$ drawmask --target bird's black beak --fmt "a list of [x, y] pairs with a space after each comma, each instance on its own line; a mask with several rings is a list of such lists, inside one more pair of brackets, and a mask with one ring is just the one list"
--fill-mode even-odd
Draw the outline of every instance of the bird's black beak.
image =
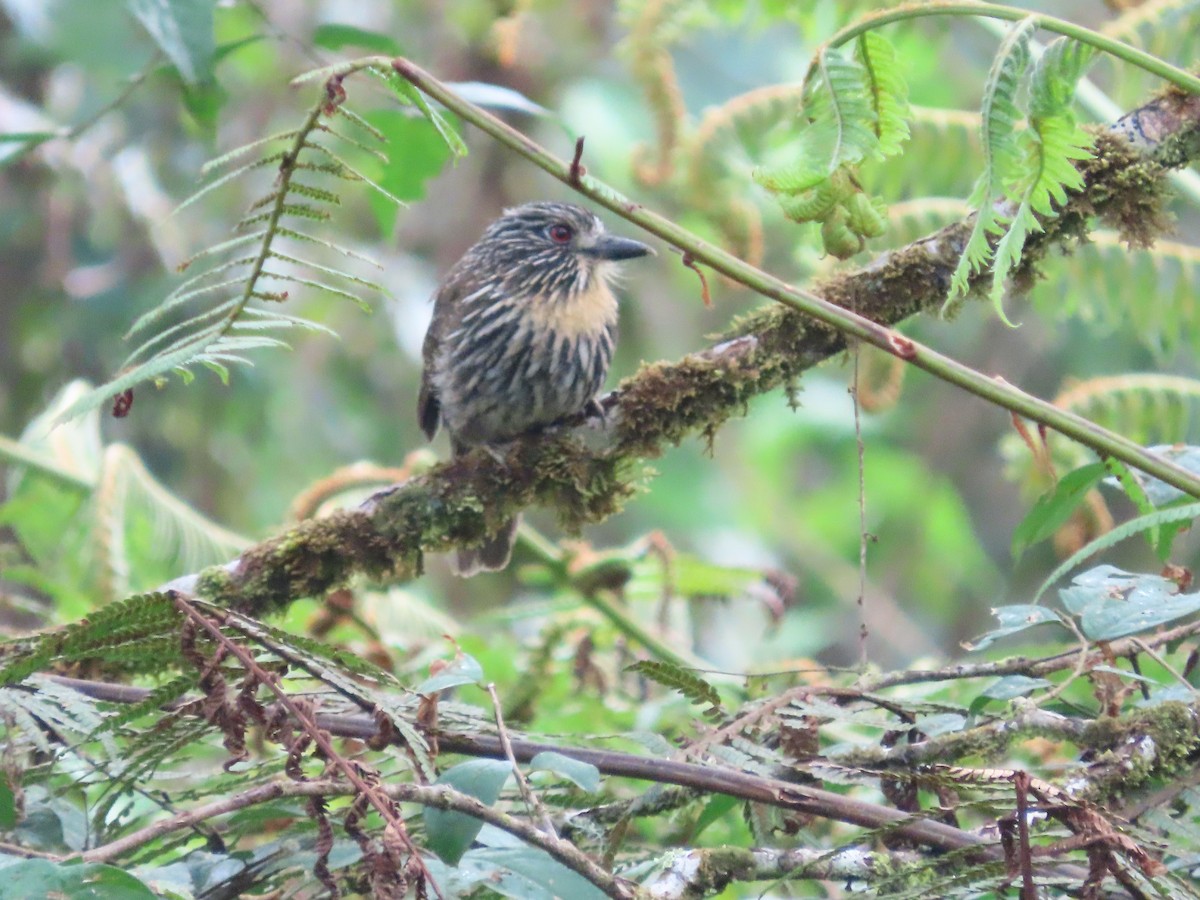
[[650, 255], [656, 255], [654, 250], [649, 246], [636, 240], [605, 234], [598, 237], [595, 243], [589, 248], [585, 252], [600, 259], [613, 261], [624, 260]]

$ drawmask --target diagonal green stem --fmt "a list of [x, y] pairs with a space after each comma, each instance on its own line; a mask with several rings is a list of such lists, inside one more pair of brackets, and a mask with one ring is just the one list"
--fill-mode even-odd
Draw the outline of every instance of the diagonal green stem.
[[493, 115], [462, 98], [437, 79], [407, 59], [397, 58], [391, 64], [401, 76], [479, 129], [588, 198], [683, 251], [687, 258], [704, 264], [763, 295], [822, 322], [844, 334], [877, 347], [1001, 407], [1056, 430], [1103, 455], [1111, 456], [1192, 496], [1200, 498], [1200, 477], [1135, 443], [1084, 418], [1031, 395], [999, 378], [988, 376], [892, 330], [802, 289], [796, 288], [705, 241], [666, 218], [626, 198], [614, 189], [586, 174], [572, 174], [571, 166]]
[[1096, 31], [1066, 20], [1020, 8], [987, 3], [931, 3], [919, 5], [905, 5], [866, 16], [836, 32], [824, 45], [831, 48], [846, 44], [865, 32], [896, 22], [934, 16], [972, 16], [1012, 21], [1034, 18], [1038, 28], [1073, 39], [1102, 51], [1153, 74], [1178, 87], [1191, 93], [1200, 94], [1200, 78], [1153, 55]]

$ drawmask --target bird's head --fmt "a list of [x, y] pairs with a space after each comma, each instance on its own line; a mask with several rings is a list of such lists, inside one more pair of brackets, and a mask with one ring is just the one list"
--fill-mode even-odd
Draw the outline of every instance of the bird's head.
[[652, 248], [638, 241], [608, 234], [601, 220], [589, 211], [576, 205], [554, 202], [533, 202], [509, 209], [489, 226], [476, 249], [484, 255], [489, 269], [502, 277], [508, 290], [516, 294], [534, 295], [550, 299], [567, 299], [587, 292], [615, 273], [618, 262], [655, 253]]

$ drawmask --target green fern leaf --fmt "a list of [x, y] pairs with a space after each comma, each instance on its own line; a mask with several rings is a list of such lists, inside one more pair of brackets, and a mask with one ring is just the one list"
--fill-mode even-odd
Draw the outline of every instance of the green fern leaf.
[[344, 271], [325, 266], [309, 261], [299, 259], [281, 252], [272, 250], [269, 255], [274, 258], [310, 268], [331, 276], [364, 286], [381, 293], [386, 293], [386, 289], [380, 284]]
[[855, 57], [865, 73], [865, 85], [874, 115], [874, 129], [878, 145], [872, 156], [882, 158], [899, 153], [903, 144], [909, 137], [908, 121], [911, 115], [908, 103], [908, 87], [900, 72], [894, 48], [878, 31], [866, 31], [857, 39], [855, 46]]
[[[386, 154], [378, 147], [368, 144], [327, 125], [321, 125], [318, 130], [359, 150], [364, 153], [374, 157], [382, 162], [386, 162]], [[304, 149], [324, 149], [324, 145], [313, 141], [305, 142]]]
[[[1018, 155], [1016, 128], [1022, 116], [1015, 98], [1030, 61], [1030, 40], [1037, 27], [1036, 17], [1028, 17], [1015, 24], [1002, 41], [989, 73], [985, 88], [981, 117], [984, 167], [969, 201], [977, 211], [974, 226], [952, 278], [948, 305], [955, 297], [967, 294], [970, 277], [984, 268], [993, 257], [991, 238], [1005, 231], [996, 205], [1004, 198], [1004, 182], [1013, 169]], [[997, 310], [1002, 320], [1011, 325], [998, 303]]]
[[[137, 334], [195, 298], [235, 288], [243, 284], [245, 278], [239, 277], [172, 294], [159, 306], [138, 318], [124, 336], [128, 338]], [[171, 334], [165, 331], [155, 336], [156, 343], [160, 343]], [[209, 318], [221, 314], [215, 312], [215, 308], [205, 311], [204, 315]], [[190, 280], [193, 284], [207, 277], [210, 273], [206, 273]], [[179, 330], [193, 323], [189, 320], [181, 326], [172, 326]], [[244, 265], [246, 261], [240, 260], [235, 265]]]
[[417, 108], [421, 113], [435, 128], [455, 157], [463, 157], [467, 155], [467, 147], [457, 130], [438, 112], [428, 103], [423, 94], [408, 81], [399, 75], [391, 66], [372, 67], [370, 71], [390, 86], [402, 100], [406, 100]]
[[229, 162], [245, 154], [266, 144], [276, 141], [294, 139], [302, 132], [298, 129], [293, 129], [275, 133], [240, 146], [205, 163], [200, 169], [200, 173], [204, 178], [210, 173], [222, 167]]
[[1035, 216], [1054, 216], [1054, 205], [1066, 203], [1066, 190], [1082, 188], [1082, 178], [1072, 161], [1089, 158], [1091, 139], [1076, 123], [1071, 107], [1076, 83], [1083, 74], [1092, 55], [1090, 49], [1074, 41], [1059, 38], [1047, 48], [1035, 67], [1030, 86], [1030, 128], [1019, 136], [1018, 142], [1024, 151], [1014, 177], [1008, 185], [1009, 196], [1020, 191], [1019, 207], [996, 247], [990, 296], [997, 309], [1001, 309], [1005, 281], [1017, 264], [1029, 233], [1042, 229]]
[[185, 199], [173, 210], [172, 215], [177, 214], [213, 191], [256, 169], [279, 162], [285, 158], [286, 152], [280, 151], [245, 164], [229, 171], [201, 187]]
[[244, 317], [234, 324], [232, 328], [233, 332], [281, 329], [297, 327], [307, 331], [322, 333], [334, 338], [338, 337], [337, 332], [322, 324], [302, 317], [285, 314], [274, 310], [247, 308]]
[[1044, 51], [1035, 66], [1030, 85], [1030, 117], [1035, 120], [1044, 117], [1061, 115], [1064, 110], [1069, 110], [1075, 94], [1077, 82], [1084, 76], [1094, 56], [1094, 47], [1064, 37], [1056, 39]]
[[318, 245], [350, 258], [360, 260], [382, 271], [383, 266], [375, 260], [365, 255], [321, 238], [316, 237], [282, 226], [276, 229], [277, 235], [299, 241]]
[[177, 700], [197, 685], [200, 673], [195, 670], [175, 677], [152, 689], [144, 700], [124, 706], [117, 712], [106, 717], [93, 734], [112, 733], [144, 716], [158, 713], [169, 704]]
[[627, 667], [627, 671], [634, 671], [662, 685], [675, 690], [684, 695], [691, 702], [709, 707], [704, 713], [712, 718], [722, 714], [722, 702], [718, 693], [713, 686], [693, 672], [673, 664], [660, 661], [644, 660]]
[[355, 112], [346, 105], [342, 104], [336, 108], [336, 114], [345, 118], [361, 129], [367, 132], [378, 141], [383, 142], [386, 140], [384, 133], [359, 114]]
[[298, 194], [320, 202], [336, 205], [341, 205], [341, 196], [329, 190], [297, 182], [293, 180], [288, 187], [289, 192]]
[[340, 298], [349, 300], [359, 306], [364, 312], [370, 313], [374, 310], [366, 301], [354, 294], [323, 282], [292, 275], [283, 274], [272, 271], [263, 270], [260, 275], [261, 278], [281, 280], [313, 288]]
[[149, 338], [129, 355], [122, 367], [126, 368], [151, 355], [151, 350], [155, 354], [168, 353], [195, 342], [201, 342], [207, 338], [218, 336], [223, 327], [223, 321], [212, 321], [236, 310], [238, 302], [235, 298], [215, 307], [204, 311]]
[[320, 144], [308, 144], [308, 149], [315, 150], [323, 154], [340, 166], [355, 180], [362, 182], [399, 207], [405, 208], [409, 205], [391, 193], [359, 170], [355, 168], [328, 148]]
[[792, 164], [773, 170], [754, 172], [755, 180], [772, 192], [794, 194], [814, 187], [829, 177], [841, 166], [855, 164], [877, 151], [879, 140], [874, 131], [874, 114], [869, 103], [864, 69], [837, 51], [826, 49], [818, 55], [808, 76], [802, 113], [809, 121], [793, 148], [797, 158]]

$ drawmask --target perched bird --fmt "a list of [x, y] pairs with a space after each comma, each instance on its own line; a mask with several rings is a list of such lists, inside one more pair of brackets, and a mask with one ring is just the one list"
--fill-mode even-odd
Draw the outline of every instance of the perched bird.
[[[617, 334], [617, 302], [610, 286], [617, 262], [654, 253], [650, 247], [637, 241], [607, 234], [601, 221], [592, 213], [573, 204], [536, 202], [509, 209], [487, 227], [481, 239], [450, 269], [435, 295], [433, 316], [423, 346], [424, 368], [418, 403], [419, 424], [430, 440], [444, 424], [456, 457], [475, 447], [505, 442], [582, 410], [592, 402], [606, 379]], [[517, 522], [512, 518], [477, 547], [459, 549], [452, 566], [462, 576], [505, 567], [510, 557]]]

